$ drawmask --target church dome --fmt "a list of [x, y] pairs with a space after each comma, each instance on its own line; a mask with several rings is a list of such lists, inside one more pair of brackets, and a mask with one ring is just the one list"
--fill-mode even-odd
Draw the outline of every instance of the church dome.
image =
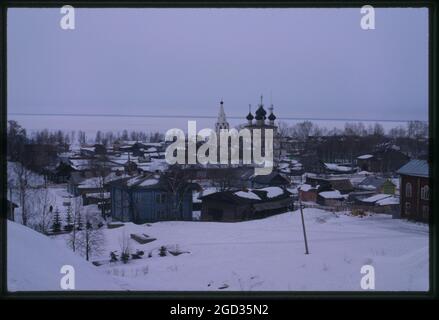
[[248, 120], [253, 120], [254, 118], [254, 117], [251, 112], [249, 112], [246, 118]]
[[268, 118], [271, 122], [272, 121], [276, 120], [276, 116], [272, 113], [271, 113]]
[[256, 113], [256, 117], [254, 117], [258, 120], [262, 120], [266, 118], [266, 113], [265, 108], [264, 110], [262, 103], [257, 110]]

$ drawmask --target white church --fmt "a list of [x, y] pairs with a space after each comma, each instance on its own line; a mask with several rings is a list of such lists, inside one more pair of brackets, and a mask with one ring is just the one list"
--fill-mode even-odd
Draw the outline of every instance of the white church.
[[[267, 113], [264, 107], [263, 100], [262, 94], [254, 117], [251, 111], [251, 105], [249, 105], [249, 112], [246, 117], [247, 123], [244, 127], [250, 130], [252, 136], [253, 138], [253, 129], [261, 129], [261, 135], [264, 140], [266, 129], [273, 129], [273, 152], [274, 162], [278, 163], [280, 156], [280, 141], [279, 137], [278, 128], [275, 123], [276, 117], [274, 114], [274, 107], [272, 103], [268, 109], [269, 113], [268, 117], [266, 117]], [[219, 137], [220, 129], [225, 129], [229, 130], [230, 126], [227, 120], [224, 108], [224, 103], [221, 99], [220, 106], [218, 116], [215, 125], [215, 131]]]

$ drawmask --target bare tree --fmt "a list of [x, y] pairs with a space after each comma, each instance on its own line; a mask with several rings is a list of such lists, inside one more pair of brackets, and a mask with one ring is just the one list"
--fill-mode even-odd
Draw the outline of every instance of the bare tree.
[[172, 216], [175, 218], [179, 217], [182, 218], [182, 212], [179, 212], [186, 194], [191, 192], [192, 188], [192, 175], [186, 170], [185, 170], [180, 166], [176, 164], [169, 167], [168, 169], [162, 176], [166, 189], [171, 196], [170, 202], [171, 204]]
[[27, 202], [28, 198], [27, 196], [29, 192], [30, 188], [30, 180], [32, 172], [26, 168], [23, 164], [16, 163], [13, 169], [15, 176], [15, 187], [18, 191], [19, 201], [21, 209], [22, 223], [23, 225], [27, 226], [31, 212], [28, 212], [28, 207]]
[[96, 144], [100, 144], [102, 143], [103, 135], [101, 131], [99, 129], [96, 134], [95, 141]]
[[213, 184], [219, 192], [230, 190], [234, 186], [234, 182], [236, 178], [236, 174], [233, 169], [229, 168], [223, 170], [216, 172], [215, 171], [212, 175], [212, 180]]
[[120, 238], [119, 239], [119, 244], [121, 252], [120, 257], [120, 258], [123, 263], [127, 263], [130, 255], [131, 249], [130, 240], [128, 236], [126, 234], [125, 229], [124, 229]]
[[77, 248], [77, 238], [78, 228], [77, 223], [78, 225], [78, 219], [79, 221], [81, 216], [81, 212], [83, 209], [82, 199], [79, 195], [79, 197], [71, 198], [70, 204], [71, 208], [73, 224], [72, 232], [70, 234], [67, 240], [67, 243], [70, 248], [75, 252]]
[[375, 123], [374, 125], [374, 129], [373, 134], [376, 136], [380, 136], [380, 137], [384, 136], [385, 132], [383, 126], [379, 123]]
[[87, 136], [86, 138], [86, 133], [83, 131], [79, 131], [78, 134], [78, 142], [81, 146], [82, 145], [86, 144]]
[[292, 135], [299, 139], [303, 140], [307, 140], [308, 138], [313, 132], [315, 126], [312, 122], [308, 121], [298, 123], [292, 127]]
[[417, 120], [415, 121], [409, 121], [407, 125], [407, 133], [410, 138], [417, 138], [415, 139], [426, 138], [428, 135], [428, 126], [427, 122], [423, 121], [419, 121]]
[[108, 167], [108, 159], [106, 155], [101, 155], [93, 161], [92, 171], [93, 171], [95, 177], [94, 182], [95, 180], [95, 185], [98, 190], [99, 197], [100, 201], [101, 211], [102, 218], [106, 219], [105, 200], [105, 194], [106, 192], [105, 187], [108, 179], [107, 178], [110, 171]]
[[7, 127], [7, 157], [12, 161], [21, 161], [24, 150], [24, 146], [27, 140], [26, 130], [20, 126], [17, 122], [13, 120], [9, 120]]
[[278, 124], [278, 133], [281, 138], [289, 137], [291, 133], [291, 129], [287, 123], [283, 121], [279, 121]]
[[92, 215], [88, 214], [87, 213], [86, 218], [85, 228], [78, 232], [77, 244], [81, 254], [85, 256], [87, 261], [94, 255], [99, 254], [103, 252], [104, 238], [102, 231], [98, 227], [96, 223], [94, 223]]
[[389, 136], [394, 139], [399, 138], [401, 138], [406, 137], [407, 133], [406, 128], [405, 128], [402, 126], [398, 126], [389, 130]]
[[35, 218], [36, 220], [35, 225], [35, 229], [40, 232], [45, 234], [49, 230], [50, 224], [52, 220], [52, 215], [53, 207], [55, 203], [55, 198], [50, 192], [46, 185], [40, 188], [32, 189], [32, 193], [31, 197], [33, 208], [35, 212]]

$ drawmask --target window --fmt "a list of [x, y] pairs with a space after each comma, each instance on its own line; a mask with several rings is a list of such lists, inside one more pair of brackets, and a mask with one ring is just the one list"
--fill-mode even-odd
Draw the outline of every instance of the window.
[[407, 182], [409, 183], [406, 183], [405, 193], [406, 197], [411, 197], [412, 195], [412, 187], [411, 183]]
[[425, 185], [425, 186], [421, 188], [421, 199], [425, 200], [429, 200], [429, 189], [428, 185]]
[[425, 205], [422, 207], [422, 211], [423, 219], [427, 220], [429, 215], [429, 206]]
[[411, 207], [411, 206], [410, 202], [406, 202], [405, 205], [405, 215], [410, 215]]

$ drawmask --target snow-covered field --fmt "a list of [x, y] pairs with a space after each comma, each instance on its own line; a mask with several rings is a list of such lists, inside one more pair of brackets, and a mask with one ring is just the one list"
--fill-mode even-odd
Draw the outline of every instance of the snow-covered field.
[[[120, 262], [108, 263], [97, 268], [69, 250], [64, 236], [48, 238], [13, 222], [8, 224], [8, 283], [10, 290], [59, 290], [60, 268], [62, 264], [70, 264], [76, 268], [77, 289], [128, 290], [197, 290], [270, 291], [343, 290], [351, 291], [361, 290], [360, 282], [363, 275], [360, 271], [363, 265], [372, 265], [375, 270], [375, 291], [428, 291], [428, 225], [400, 220], [395, 220], [386, 215], [374, 215], [361, 218], [341, 214], [337, 215], [317, 209], [304, 209], [309, 244], [310, 254], [305, 256], [301, 222], [299, 212], [291, 212], [259, 220], [231, 223], [201, 222], [163, 222], [141, 225], [127, 223], [124, 227], [103, 230], [106, 240], [104, 253], [91, 260], [109, 260], [109, 251], [120, 250], [121, 239], [133, 233], [148, 235], [158, 240], [142, 245], [130, 240], [131, 251], [142, 250], [146, 253], [141, 260], [130, 260], [126, 265]], [[187, 252], [177, 256], [169, 255], [162, 257], [158, 254], [161, 245]]]

